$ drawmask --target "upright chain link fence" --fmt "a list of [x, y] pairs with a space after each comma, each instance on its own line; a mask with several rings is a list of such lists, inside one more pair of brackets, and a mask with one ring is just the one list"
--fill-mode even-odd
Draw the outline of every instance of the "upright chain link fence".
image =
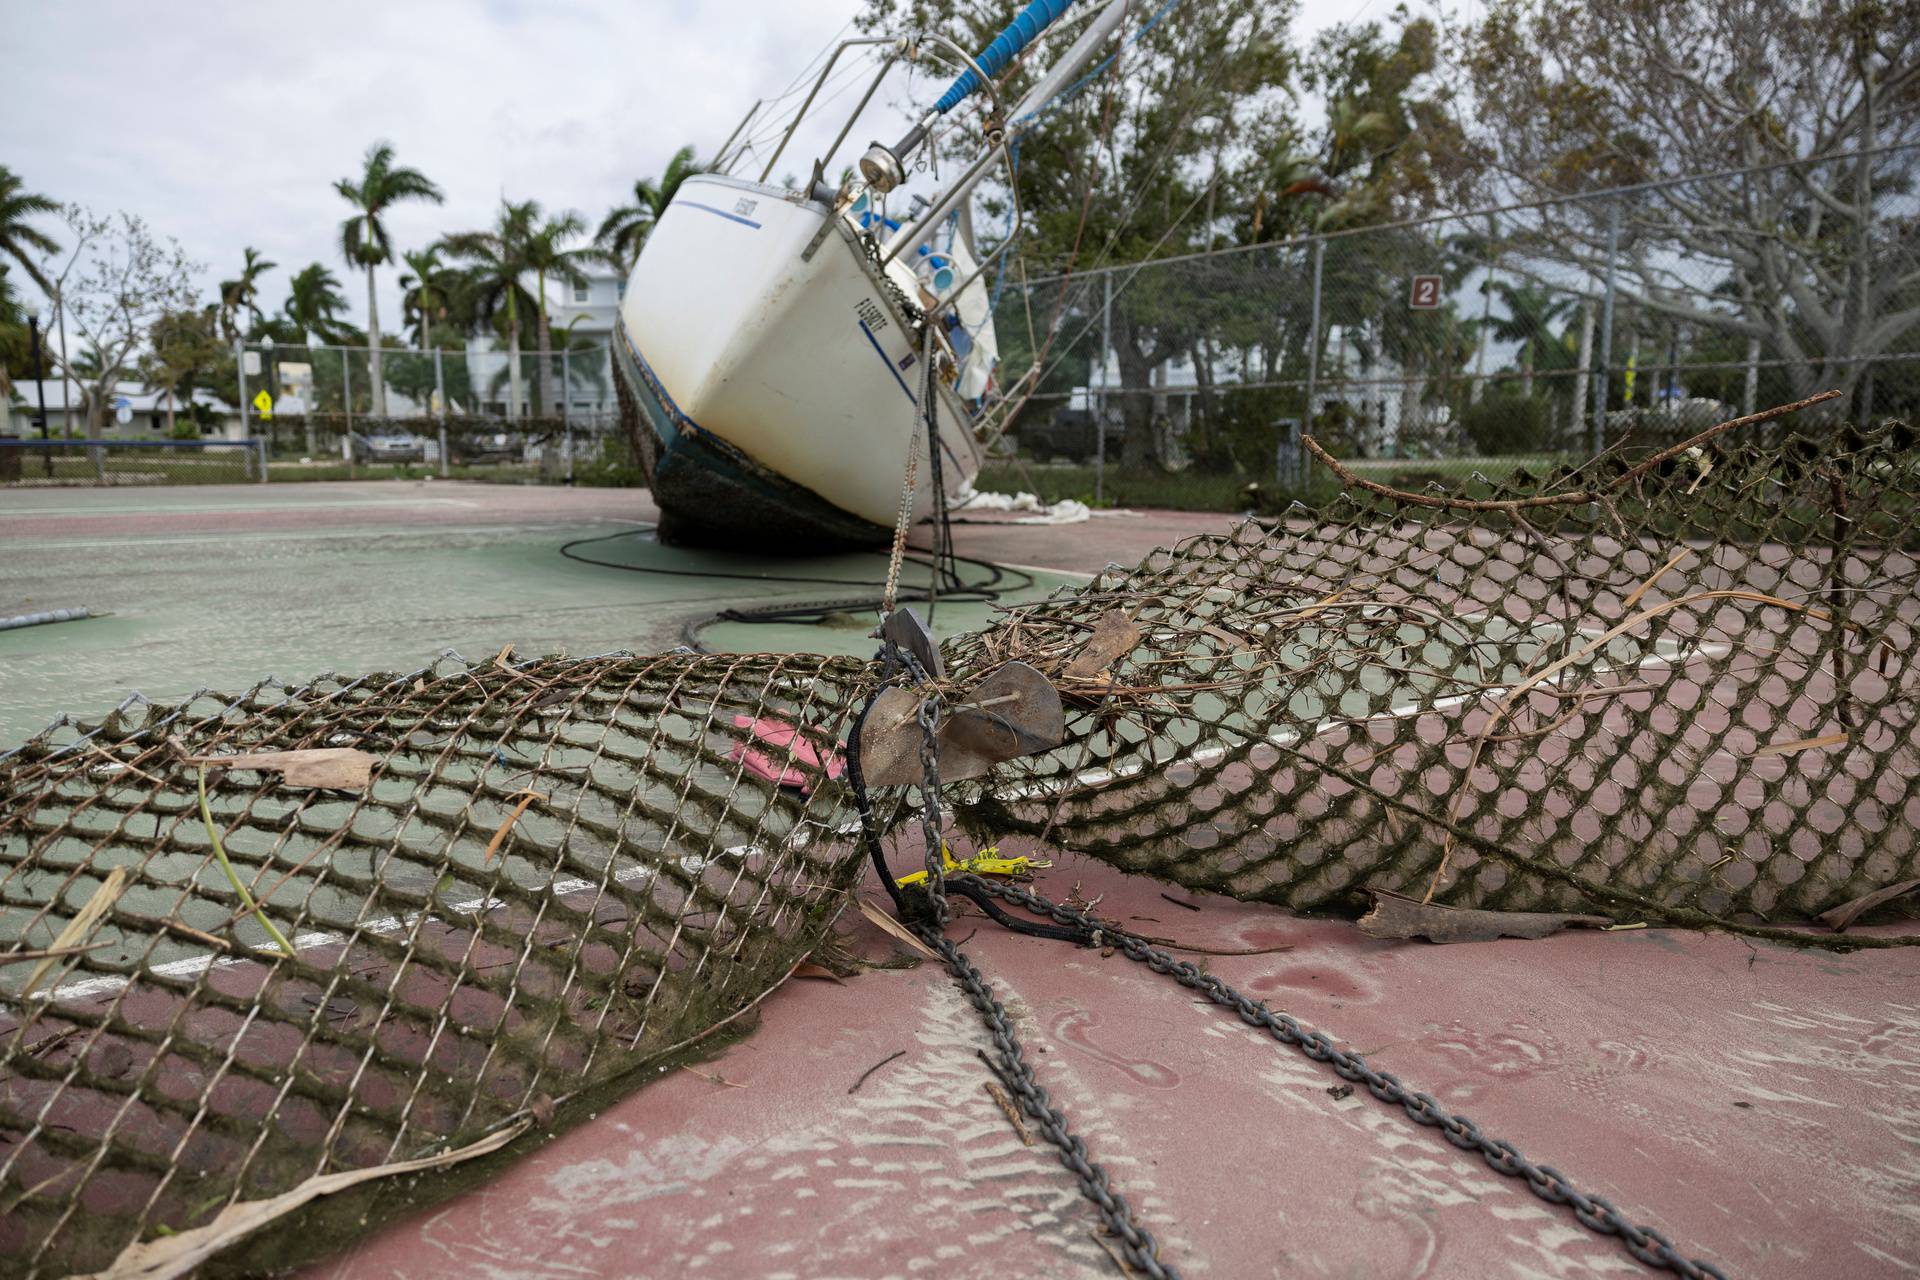
[[609, 350], [603, 335], [567, 334], [544, 361], [536, 350], [488, 349], [479, 342], [426, 351], [382, 348], [378, 396], [368, 347], [241, 341], [225, 352], [206, 384], [168, 408], [163, 400], [92, 427], [55, 408], [43, 430], [37, 405], [14, 405], [11, 434], [0, 433], [0, 488], [100, 487], [343, 479], [424, 473], [490, 479], [640, 483], [642, 474], [619, 427]]
[[1920, 149], [1909, 146], [1204, 252], [1023, 283], [1011, 270], [999, 288], [995, 316], [1003, 353], [1002, 385], [1013, 385], [1037, 365], [1043, 372], [1011, 430], [1028, 459], [1227, 473], [1297, 496], [1312, 477], [1297, 440], [1310, 433], [1364, 475], [1408, 484], [1455, 483], [1592, 455], [1625, 438], [1656, 448], [1722, 419], [1834, 387], [1846, 394], [1822, 412], [1830, 423], [1913, 417], [1920, 400]]
[[377, 403], [369, 348], [331, 345], [242, 344], [236, 349], [236, 391], [246, 407], [246, 433], [262, 439], [287, 478], [299, 478], [303, 469], [408, 466], [428, 470], [477, 469], [482, 476], [511, 471], [546, 480], [571, 476], [580, 465], [631, 469], [617, 430], [617, 411], [608, 348], [602, 339], [570, 338], [543, 361], [538, 351], [452, 346], [437, 350], [383, 349], [380, 356], [380, 396]]

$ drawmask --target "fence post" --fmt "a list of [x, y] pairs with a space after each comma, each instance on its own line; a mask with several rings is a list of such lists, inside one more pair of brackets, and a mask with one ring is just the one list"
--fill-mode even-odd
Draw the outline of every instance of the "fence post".
[[446, 425], [448, 409], [445, 392], [442, 352], [437, 346], [433, 352], [435, 394], [438, 405], [439, 426], [438, 431], [439, 455], [439, 469], [441, 478], [448, 478], [450, 473], [447, 429]]
[[1490, 310], [1496, 264], [1493, 228], [1490, 217], [1486, 278], [1482, 283], [1483, 303], [1475, 361], [1475, 371], [1469, 399], [1469, 404], [1478, 404], [1483, 397], [1485, 386], [1485, 370], [1490, 324]]
[[234, 341], [234, 351], [236, 362], [241, 433], [243, 440], [249, 436], [248, 419], [249, 402], [244, 359], [245, 352], [243, 340], [237, 337]]
[[[1311, 434], [1315, 426], [1314, 401], [1316, 395], [1319, 366], [1319, 335], [1321, 318], [1322, 288], [1325, 242], [1323, 238], [1315, 241], [1308, 349], [1308, 370], [1305, 407], [1302, 415], [1303, 431]], [[1306, 480], [1310, 463], [1303, 458], [1302, 481]]]
[[1100, 364], [1100, 385], [1095, 407], [1096, 448], [1095, 505], [1103, 503], [1107, 396], [1107, 364], [1111, 351], [1111, 324], [1112, 272], [1109, 268], [1103, 275], [1104, 283]]
[[562, 367], [561, 410], [563, 425], [565, 460], [566, 465], [565, 483], [570, 486], [574, 483], [573, 438], [570, 412], [571, 388], [570, 379], [570, 353], [564, 349], [561, 354]]
[[1621, 220], [1619, 197], [1609, 204], [1608, 221], [1608, 243], [1604, 274], [1604, 289], [1599, 340], [1599, 356], [1595, 386], [1589, 455], [1596, 456], [1606, 448], [1606, 421], [1609, 390], [1615, 296], [1615, 271]]
[[343, 438], [343, 446], [350, 479], [356, 478], [352, 443], [351, 388], [350, 367], [350, 348], [342, 345], [341, 352], [343, 379], [343, 411], [345, 418], [345, 434]]

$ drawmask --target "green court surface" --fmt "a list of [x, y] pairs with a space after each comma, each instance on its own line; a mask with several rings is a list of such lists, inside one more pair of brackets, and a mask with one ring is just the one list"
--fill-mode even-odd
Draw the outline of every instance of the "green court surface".
[[[0, 616], [79, 605], [109, 617], [0, 632], [0, 751], [66, 713], [92, 720], [135, 691], [163, 701], [204, 689], [238, 690], [269, 674], [294, 683], [325, 673], [417, 669], [450, 648], [479, 661], [512, 643], [520, 655], [663, 651], [683, 643], [685, 626], [727, 608], [877, 595], [877, 588], [779, 581], [794, 576], [878, 583], [886, 572], [884, 553], [787, 560], [661, 547], [638, 521], [461, 523], [460, 499], [449, 492], [410, 503], [453, 503], [438, 523], [377, 527], [367, 512], [387, 504], [340, 495], [308, 503], [299, 527], [189, 531], [176, 522], [103, 531], [100, 522], [74, 519], [101, 510], [86, 500], [64, 506], [47, 493], [31, 508], [0, 509], [0, 537], [8, 554], [0, 574]], [[704, 643], [718, 649], [870, 653], [873, 614], [846, 612], [819, 627], [722, 624], [704, 632]], [[271, 521], [233, 514], [264, 499], [256, 493], [201, 490], [193, 500], [195, 518], [255, 526]], [[747, 575], [742, 579], [662, 575], [580, 563], [559, 554], [567, 541], [622, 533], [579, 552], [621, 566]], [[982, 625], [991, 614], [986, 604], [940, 605], [935, 626], [942, 635]], [[147, 510], [171, 517], [182, 511], [183, 497], [178, 492], [132, 494], [116, 518]], [[1011, 576], [1009, 600], [1034, 598], [1078, 580], [1071, 575]], [[271, 500], [266, 513], [286, 521], [302, 504]], [[908, 566], [902, 585], [925, 583], [925, 570]]]

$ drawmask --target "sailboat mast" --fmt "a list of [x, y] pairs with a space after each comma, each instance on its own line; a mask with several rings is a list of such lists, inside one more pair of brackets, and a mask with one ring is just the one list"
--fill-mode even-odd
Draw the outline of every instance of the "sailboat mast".
[[[1097, 53], [1118, 27], [1132, 0], [1109, 0], [1105, 7], [1008, 116], [1005, 135], [991, 140], [992, 145], [933, 201], [923, 216], [894, 234], [884, 247], [883, 260], [889, 260], [925, 241], [952, 211], [963, 204], [992, 168], [992, 158], [1038, 123], [1038, 114], [1092, 62]], [[963, 84], [971, 87], [979, 80], [970, 70], [958, 79], [941, 101], [945, 104]], [[916, 147], [924, 135], [927, 122], [921, 122], [903, 143]], [[1011, 55], [1005, 56], [997, 63], [1002, 66]], [[906, 158], [899, 155], [894, 164]]]

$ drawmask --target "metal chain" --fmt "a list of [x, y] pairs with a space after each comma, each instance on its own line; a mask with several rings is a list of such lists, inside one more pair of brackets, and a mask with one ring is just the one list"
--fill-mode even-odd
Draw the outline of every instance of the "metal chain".
[[1345, 1080], [1363, 1084], [1378, 1100], [1401, 1106], [1418, 1125], [1439, 1128], [1447, 1140], [1460, 1149], [1478, 1152], [1497, 1173], [1523, 1179], [1536, 1196], [1550, 1203], [1569, 1206], [1582, 1226], [1600, 1234], [1618, 1237], [1631, 1255], [1650, 1267], [1671, 1271], [1690, 1280], [1728, 1280], [1724, 1272], [1711, 1263], [1687, 1258], [1658, 1230], [1632, 1223], [1604, 1198], [1582, 1194], [1555, 1168], [1531, 1163], [1508, 1141], [1487, 1137], [1471, 1119], [1446, 1112], [1431, 1095], [1409, 1090], [1393, 1074], [1373, 1069], [1361, 1056], [1340, 1050], [1325, 1033], [1306, 1026], [1286, 1013], [1275, 1013], [1189, 962], [1179, 960], [1123, 930], [1116, 929], [1018, 885], [998, 883], [970, 874], [953, 879], [1063, 924], [1088, 930], [1089, 942], [1111, 945], [1127, 956], [1234, 1011], [1246, 1024], [1265, 1030], [1278, 1041], [1325, 1065]]
[[[1433, 1096], [1407, 1089], [1393, 1074], [1375, 1070], [1359, 1055], [1340, 1050], [1327, 1035], [1242, 994], [1227, 983], [1133, 935], [1018, 885], [960, 872], [951, 881], [970, 897], [993, 896], [1076, 930], [1087, 945], [1110, 944], [1128, 957], [1193, 989], [1316, 1062], [1327, 1064], [1344, 1080], [1363, 1084], [1380, 1101], [1400, 1105], [1417, 1125], [1437, 1128], [1455, 1147], [1477, 1152], [1496, 1173], [1523, 1179], [1536, 1196], [1552, 1204], [1569, 1206], [1579, 1224], [1599, 1234], [1617, 1237], [1632, 1256], [1649, 1267], [1670, 1271], [1688, 1280], [1728, 1280], [1724, 1272], [1711, 1263], [1685, 1258], [1660, 1231], [1633, 1223], [1604, 1198], [1580, 1193], [1555, 1167], [1533, 1164], [1506, 1140], [1490, 1138], [1468, 1117], [1447, 1113]], [[931, 695], [922, 699], [917, 716], [922, 732], [921, 823], [926, 845], [928, 911], [907, 923], [944, 961], [984, 1021], [1001, 1059], [997, 1073], [1079, 1181], [1084, 1196], [1095, 1205], [1130, 1265], [1156, 1280], [1179, 1276], [1171, 1264], [1160, 1261], [1154, 1237], [1136, 1223], [1125, 1199], [1112, 1189], [1106, 1170], [1092, 1159], [1034, 1076], [1000, 1005], [978, 970], [943, 933], [951, 917], [940, 830], [937, 745], [938, 698]], [[880, 655], [885, 668], [924, 684], [928, 675], [911, 654], [889, 642]], [[856, 778], [863, 831], [884, 876], [862, 782]]]
[[[922, 699], [917, 716], [922, 732], [921, 825], [926, 844], [926, 909], [905, 922], [939, 955], [985, 1022], [999, 1059], [995, 1072], [1039, 1131], [1059, 1152], [1061, 1162], [1077, 1178], [1083, 1194], [1095, 1207], [1129, 1265], [1152, 1280], [1179, 1280], [1179, 1271], [1158, 1258], [1159, 1247], [1152, 1234], [1138, 1224], [1125, 1198], [1113, 1188], [1106, 1168], [1091, 1158], [1083, 1140], [1071, 1132], [1065, 1114], [1054, 1107], [1044, 1087], [1038, 1082], [1001, 1005], [978, 970], [943, 931], [952, 914], [945, 889], [947, 881], [940, 828], [937, 740], [939, 706], [936, 695]], [[857, 752], [850, 756], [850, 779], [855, 787], [863, 834], [882, 877], [890, 875], [879, 847], [863, 780], [858, 773]], [[878, 656], [889, 679], [901, 673], [924, 685], [928, 674], [911, 653], [889, 641]]]
[[926, 890], [930, 901], [929, 922], [936, 929], [943, 928], [953, 917], [945, 889], [946, 881], [943, 837], [940, 828], [939, 791], [941, 785], [938, 771], [937, 742], [939, 707], [937, 697], [929, 696], [922, 699], [918, 711], [918, 720], [922, 734], [921, 753], [922, 778], [919, 785], [922, 833], [925, 842]]
[[1179, 1271], [1157, 1257], [1159, 1246], [1150, 1232], [1137, 1223], [1124, 1197], [1113, 1189], [1106, 1168], [1090, 1157], [1084, 1141], [1070, 1131], [1066, 1116], [1052, 1105], [1049, 1095], [1037, 1081], [1001, 1006], [978, 970], [940, 928], [916, 922], [914, 931], [941, 957], [984, 1021], [999, 1056], [998, 1074], [1042, 1136], [1058, 1149], [1061, 1163], [1076, 1176], [1083, 1195], [1093, 1203], [1130, 1267], [1154, 1280], [1179, 1280]]
[[905, 467], [881, 609], [882, 617], [893, 611], [911, 523], [911, 515], [917, 490], [917, 475], [919, 438], [916, 432], [909, 440], [909, 451]]

